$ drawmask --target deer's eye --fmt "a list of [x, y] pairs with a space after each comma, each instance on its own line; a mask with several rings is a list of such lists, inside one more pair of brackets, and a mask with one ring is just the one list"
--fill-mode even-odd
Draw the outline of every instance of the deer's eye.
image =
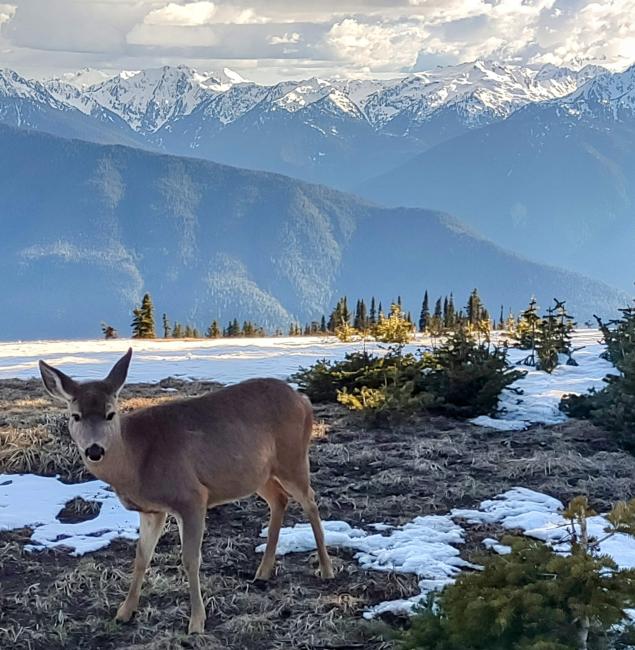
[[71, 416], [72, 417], [74, 421], [78, 422], [82, 419], [81, 418], [80, 414], [76, 413], [72, 413]]
[[107, 414], [106, 417], [107, 420], [110, 421], [114, 418], [115, 414], [115, 412], [111, 412]]

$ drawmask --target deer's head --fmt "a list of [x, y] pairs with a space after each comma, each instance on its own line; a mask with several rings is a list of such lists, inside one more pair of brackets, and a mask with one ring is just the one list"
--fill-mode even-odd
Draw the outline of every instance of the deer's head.
[[110, 446], [120, 435], [120, 422], [117, 403], [119, 394], [125, 382], [133, 350], [129, 349], [127, 353], [117, 362], [104, 380], [79, 383], [57, 369], [52, 367], [43, 361], [38, 362], [45, 389], [53, 398], [66, 404], [69, 412], [69, 428], [71, 436], [77, 445], [83, 458], [88, 465], [101, 462], [107, 454]]

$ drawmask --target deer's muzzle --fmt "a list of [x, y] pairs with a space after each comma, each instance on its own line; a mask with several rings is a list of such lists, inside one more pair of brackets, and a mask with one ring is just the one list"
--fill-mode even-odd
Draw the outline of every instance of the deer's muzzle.
[[93, 462], [98, 462], [102, 460], [105, 453], [105, 449], [99, 445], [93, 444], [85, 450], [85, 454], [88, 459]]

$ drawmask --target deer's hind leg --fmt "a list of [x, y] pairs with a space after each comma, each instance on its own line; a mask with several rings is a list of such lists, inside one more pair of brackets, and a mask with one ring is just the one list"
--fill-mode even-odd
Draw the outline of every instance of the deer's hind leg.
[[183, 565], [188, 578], [191, 609], [188, 634], [196, 633], [203, 634], [206, 614], [200, 587], [200, 580], [201, 548], [204, 530], [206, 508], [204, 502], [189, 507], [178, 513], [177, 518], [182, 544], [182, 555]]
[[266, 547], [263, 557], [255, 575], [255, 579], [268, 580], [271, 576], [275, 562], [275, 555], [281, 527], [288, 502], [288, 497], [285, 491], [277, 481], [271, 478], [256, 492], [269, 504], [270, 514]]
[[163, 530], [166, 518], [166, 513], [141, 513], [140, 514], [140, 527], [132, 579], [126, 599], [119, 608], [116, 615], [116, 621], [125, 622], [129, 621], [138, 606], [143, 578], [150, 563], [158, 540]]
[[334, 578], [334, 574], [331, 560], [326, 548], [322, 524], [315, 498], [315, 494], [310, 484], [310, 476], [308, 458], [306, 457], [292, 476], [287, 472], [284, 477], [277, 477], [284, 489], [295, 499], [299, 502], [310, 522], [316, 543], [319, 560], [321, 577], [328, 579]]

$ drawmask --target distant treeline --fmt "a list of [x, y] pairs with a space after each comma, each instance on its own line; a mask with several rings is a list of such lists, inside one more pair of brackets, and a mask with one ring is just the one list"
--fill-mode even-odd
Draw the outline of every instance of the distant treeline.
[[[223, 326], [214, 318], [204, 332], [194, 325], [171, 321], [167, 314], [163, 313], [158, 327], [155, 315], [155, 308], [150, 294], [145, 294], [140, 305], [133, 310], [132, 337], [148, 339], [157, 338], [173, 339], [230, 338], [245, 337], [334, 335], [345, 341], [358, 336], [369, 336], [383, 341], [406, 342], [417, 332], [439, 336], [466, 326], [473, 330], [486, 334], [493, 330], [515, 331], [523, 316], [517, 317], [510, 311], [505, 315], [504, 306], [500, 307], [498, 319], [493, 319], [475, 288], [470, 294], [464, 307], [457, 308], [453, 294], [438, 297], [433, 304], [426, 289], [417, 320], [413, 319], [411, 312], [404, 312], [401, 297], [391, 302], [387, 313], [381, 302], [372, 297], [368, 304], [364, 299], [356, 300], [354, 310], [349, 307], [349, 299], [345, 296], [340, 298], [330, 314], [308, 323], [291, 322], [286, 332], [279, 328], [272, 331], [250, 320], [246, 320], [241, 323], [235, 318]], [[102, 323], [102, 332], [106, 338], [116, 338], [119, 332], [111, 325]], [[533, 310], [537, 308], [532, 297]]]

